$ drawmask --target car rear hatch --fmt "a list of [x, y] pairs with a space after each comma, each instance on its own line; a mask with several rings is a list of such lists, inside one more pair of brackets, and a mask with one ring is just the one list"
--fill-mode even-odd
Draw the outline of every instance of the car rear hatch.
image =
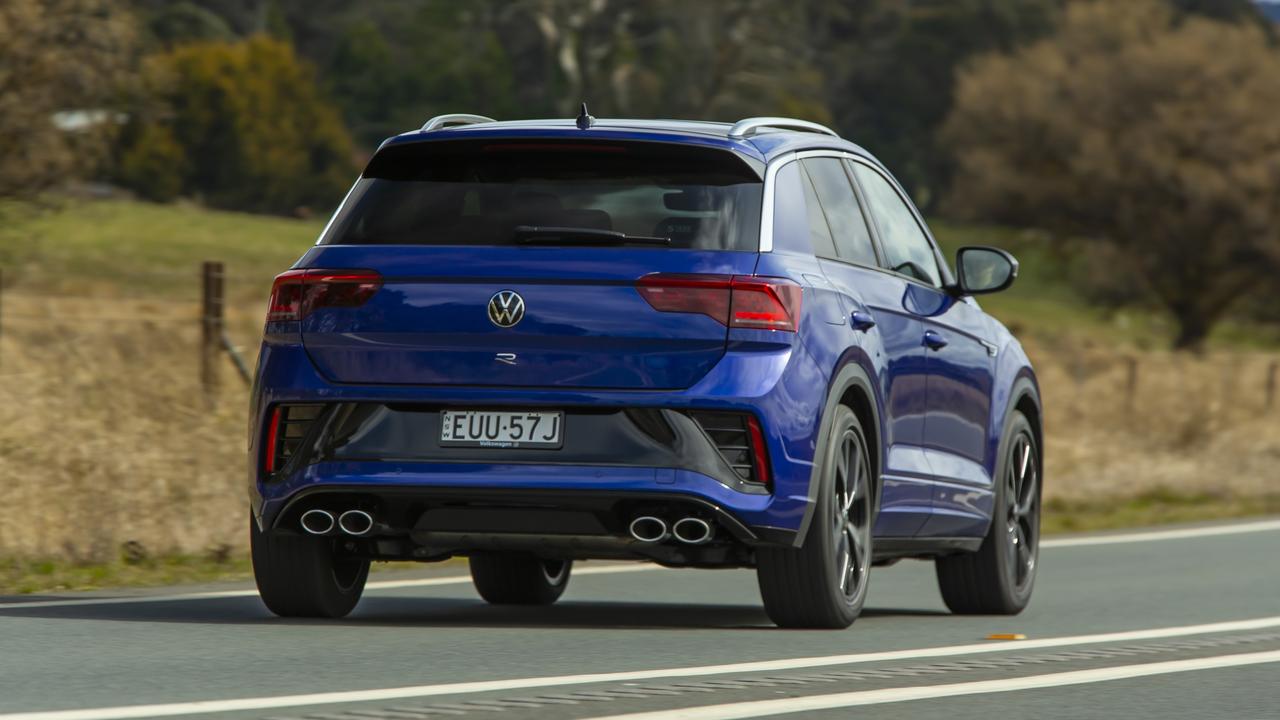
[[[647, 287], [653, 278], [716, 277], [750, 276], [756, 264], [761, 190], [759, 174], [731, 151], [668, 143], [486, 139], [392, 145], [379, 151], [318, 244], [292, 273], [310, 299], [300, 323], [302, 341], [318, 369], [330, 380], [341, 383], [643, 389], [685, 389], [707, 373], [725, 353], [729, 323], [703, 289]], [[671, 292], [684, 293], [693, 306], [681, 308]]]

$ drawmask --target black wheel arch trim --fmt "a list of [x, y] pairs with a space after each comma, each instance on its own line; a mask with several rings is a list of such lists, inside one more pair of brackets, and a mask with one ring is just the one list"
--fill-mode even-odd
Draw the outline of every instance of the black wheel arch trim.
[[875, 386], [866, 370], [856, 360], [845, 363], [835, 375], [830, 383], [818, 433], [818, 440], [815, 446], [814, 461], [806, 494], [806, 510], [793, 541], [793, 547], [801, 547], [816, 510], [816, 499], [823, 480], [821, 476], [822, 467], [821, 458], [825, 457], [830, 438], [833, 410], [850, 389], [859, 388], [868, 398], [875, 439], [867, 439], [868, 445], [875, 444], [874, 452], [877, 466], [872, 470], [875, 500], [878, 506], [880, 492], [884, 450], [879, 395], [875, 390]]
[[[1026, 417], [1031, 426], [1036, 445], [1035, 452], [1039, 482], [1042, 489], [1044, 480], [1043, 408], [1037, 383], [1029, 374], [1020, 374], [1015, 380], [1009, 394], [1009, 398], [1000, 427], [1001, 436], [998, 445], [994, 468], [997, 474], [1006, 450], [1007, 432], [1015, 412], [1020, 412], [1018, 408], [1024, 399], [1029, 400], [1035, 407], [1036, 417]], [[998, 481], [993, 475], [992, 489], [996, 489]], [[988, 529], [995, 519], [993, 516], [988, 523]]]

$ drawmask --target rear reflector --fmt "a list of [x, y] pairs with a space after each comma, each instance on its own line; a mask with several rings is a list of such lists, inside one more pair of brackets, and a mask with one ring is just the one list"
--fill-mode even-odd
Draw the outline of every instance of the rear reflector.
[[288, 271], [277, 276], [273, 284], [266, 320], [270, 322], [299, 321], [315, 310], [324, 307], [353, 307], [362, 305], [382, 287], [382, 278], [378, 272], [370, 270], [337, 270], [305, 269]]
[[768, 461], [765, 440], [760, 423], [754, 415], [749, 415], [747, 421], [754, 468], [756, 472], [755, 480], [772, 489], [770, 467]]
[[264, 468], [267, 473], [271, 473], [275, 472], [277, 465], [277, 450], [279, 443], [279, 429], [282, 412], [281, 407], [276, 407], [272, 412], [268, 425], [267, 436], [264, 451]]
[[801, 306], [802, 290], [798, 284], [782, 278], [736, 275], [703, 275], [654, 273], [637, 280], [637, 290], [651, 306], [660, 311], [704, 314], [730, 327], [795, 332]]
[[763, 485], [771, 489], [770, 472], [762, 429], [756, 417], [748, 413], [715, 412], [711, 411], [689, 411], [690, 415], [708, 437], [722, 458], [744, 482]]
[[263, 468], [268, 473], [273, 473], [284, 468], [289, 459], [297, 452], [298, 447], [307, 434], [312, 424], [320, 415], [324, 406], [317, 404], [284, 404], [276, 406], [273, 410], [267, 426]]

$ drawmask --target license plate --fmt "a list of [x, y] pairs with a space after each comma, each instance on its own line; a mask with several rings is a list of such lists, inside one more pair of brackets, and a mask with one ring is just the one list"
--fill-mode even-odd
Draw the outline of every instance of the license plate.
[[530, 448], [553, 449], [562, 447], [563, 412], [474, 411], [443, 410], [441, 416], [441, 428], [440, 445], [448, 447], [478, 447], [506, 449]]

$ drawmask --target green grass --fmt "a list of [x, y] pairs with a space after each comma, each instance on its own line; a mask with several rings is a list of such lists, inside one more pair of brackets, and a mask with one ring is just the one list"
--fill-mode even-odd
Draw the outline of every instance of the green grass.
[[252, 576], [248, 558], [232, 554], [224, 557], [171, 555], [130, 562], [123, 559], [108, 563], [81, 564], [49, 560], [0, 560], [0, 595], [16, 595], [59, 591], [86, 590], [117, 587], [138, 587], [201, 583], [231, 580], [244, 580]]
[[195, 301], [199, 294], [199, 270], [201, 262], [212, 259], [226, 263], [228, 299], [262, 301], [273, 276], [289, 266], [313, 244], [324, 224], [319, 220], [301, 220], [209, 210], [186, 204], [162, 205], [142, 202], [98, 201], [42, 209], [11, 205], [0, 209], [0, 267], [20, 271], [6, 278], [6, 286], [17, 283], [21, 291], [60, 294], [169, 298]]
[[[21, 292], [197, 301], [199, 265], [207, 259], [226, 263], [228, 300], [235, 305], [261, 303], [273, 275], [288, 267], [313, 244], [324, 224], [323, 219], [302, 220], [210, 210], [191, 204], [165, 205], [125, 201], [66, 202], [41, 208], [13, 204], [0, 206], [0, 270], [7, 271], [5, 285]], [[1140, 349], [1166, 347], [1175, 329], [1165, 313], [1155, 308], [1108, 312], [1090, 306], [1072, 286], [1070, 254], [1056, 248], [1043, 234], [1015, 229], [934, 221], [932, 226], [949, 257], [963, 245], [993, 245], [1010, 250], [1021, 260], [1021, 277], [1008, 292], [982, 297], [980, 303], [1017, 333], [1059, 346], [1081, 342], [1128, 345]], [[1280, 328], [1226, 323], [1213, 334], [1212, 347], [1280, 347]]]
[[[228, 300], [233, 303], [260, 303], [272, 277], [293, 262], [313, 244], [324, 224], [322, 219], [301, 220], [210, 210], [191, 204], [164, 205], [125, 201], [66, 202], [41, 209], [17, 205], [0, 206], [0, 269], [11, 271], [5, 283], [27, 292], [183, 299], [193, 303], [197, 297], [199, 264], [208, 259], [226, 263]], [[933, 221], [932, 226], [949, 257], [963, 245], [994, 245], [1012, 251], [1021, 261], [1021, 277], [1008, 292], [982, 297], [980, 303], [1017, 333], [1059, 346], [1082, 342], [1129, 346], [1141, 349], [1166, 347], [1175, 329], [1165, 312], [1155, 308], [1109, 312], [1090, 306], [1071, 283], [1071, 252], [1056, 247], [1044, 234], [1008, 228]], [[1210, 347], [1274, 348], [1280, 345], [1280, 328], [1225, 322], [1211, 337]]]
[[1043, 510], [1042, 528], [1046, 534], [1080, 532], [1181, 523], [1201, 522], [1267, 515], [1280, 513], [1280, 494], [1242, 497], [1224, 496], [1211, 493], [1186, 493], [1165, 489], [1156, 489], [1131, 497], [1103, 498], [1084, 500], [1054, 500], [1047, 502]]
[[[229, 553], [224, 555], [170, 555], [131, 561], [121, 559], [106, 563], [71, 563], [60, 560], [0, 560], [0, 596], [55, 592], [83, 591], [127, 587], [154, 587], [252, 580], [252, 566], [247, 554]], [[425, 563], [403, 562], [379, 562], [372, 565], [372, 572], [380, 572], [421, 568]], [[466, 559], [455, 558], [431, 565], [446, 565], [461, 569]]]
[[[51, 561], [0, 561], [0, 596], [127, 587], [146, 587], [248, 580], [253, 576], [247, 556], [231, 555], [167, 556], [130, 562], [123, 559], [105, 564], [79, 564]], [[1076, 502], [1050, 501], [1044, 509], [1042, 529], [1045, 535], [1243, 518], [1280, 513], [1280, 496], [1239, 498], [1214, 496], [1210, 494], [1182, 494], [1167, 490], [1156, 490], [1136, 497]], [[374, 571], [414, 569], [422, 566], [415, 562], [375, 563]], [[447, 562], [462, 572], [463, 559], [456, 558]]]
[[[1086, 272], [1079, 267], [1079, 245], [1059, 245], [1043, 233], [1003, 227], [959, 224], [935, 220], [930, 224], [953, 267], [956, 250], [966, 245], [990, 245], [1010, 251], [1019, 259], [1020, 277], [1008, 291], [978, 298], [983, 308], [1001, 320], [1017, 335], [1037, 339], [1052, 347], [1067, 347], [1080, 344], [1132, 347], [1139, 350], [1168, 348], [1177, 329], [1167, 312], [1159, 308], [1128, 308], [1121, 310], [1108, 310], [1092, 306], [1075, 287], [1072, 278]], [[1216, 327], [1207, 344], [1210, 349], [1273, 349], [1280, 346], [1280, 327], [1244, 322], [1227, 321]]]
[[[199, 297], [198, 267], [206, 259], [226, 262], [228, 299], [243, 321], [245, 340], [260, 327], [261, 311], [271, 278], [309, 249], [323, 226], [322, 219], [298, 220], [213, 211], [187, 204], [163, 205], [122, 201], [98, 201], [35, 209], [29, 206], [0, 205], [0, 265], [5, 281], [5, 312], [42, 293], [108, 300], [113, 297], [142, 298], [162, 312], [169, 304], [188, 313]], [[1071, 283], [1071, 260], [1041, 235], [1012, 229], [935, 222], [933, 226], [950, 255], [961, 245], [996, 245], [1013, 251], [1022, 262], [1021, 278], [1009, 292], [981, 298], [982, 305], [1023, 336], [1037, 339], [1050, 351], [1066, 351], [1090, 345], [1140, 350], [1166, 347], [1172, 328], [1164, 313], [1141, 309], [1109, 314], [1090, 306]], [[248, 578], [247, 559], [235, 554], [226, 557], [170, 555], [90, 564], [0, 559], [0, 593], [25, 593], [67, 589], [202, 582]], [[1126, 498], [1051, 503], [1045, 510], [1046, 532], [1076, 531], [1280, 513], [1280, 499], [1273, 496], [1243, 498], [1177, 494], [1164, 491]], [[1211, 346], [1247, 348], [1280, 346], [1280, 330], [1228, 323], [1216, 332]], [[225, 443], [242, 442], [238, 434]]]

